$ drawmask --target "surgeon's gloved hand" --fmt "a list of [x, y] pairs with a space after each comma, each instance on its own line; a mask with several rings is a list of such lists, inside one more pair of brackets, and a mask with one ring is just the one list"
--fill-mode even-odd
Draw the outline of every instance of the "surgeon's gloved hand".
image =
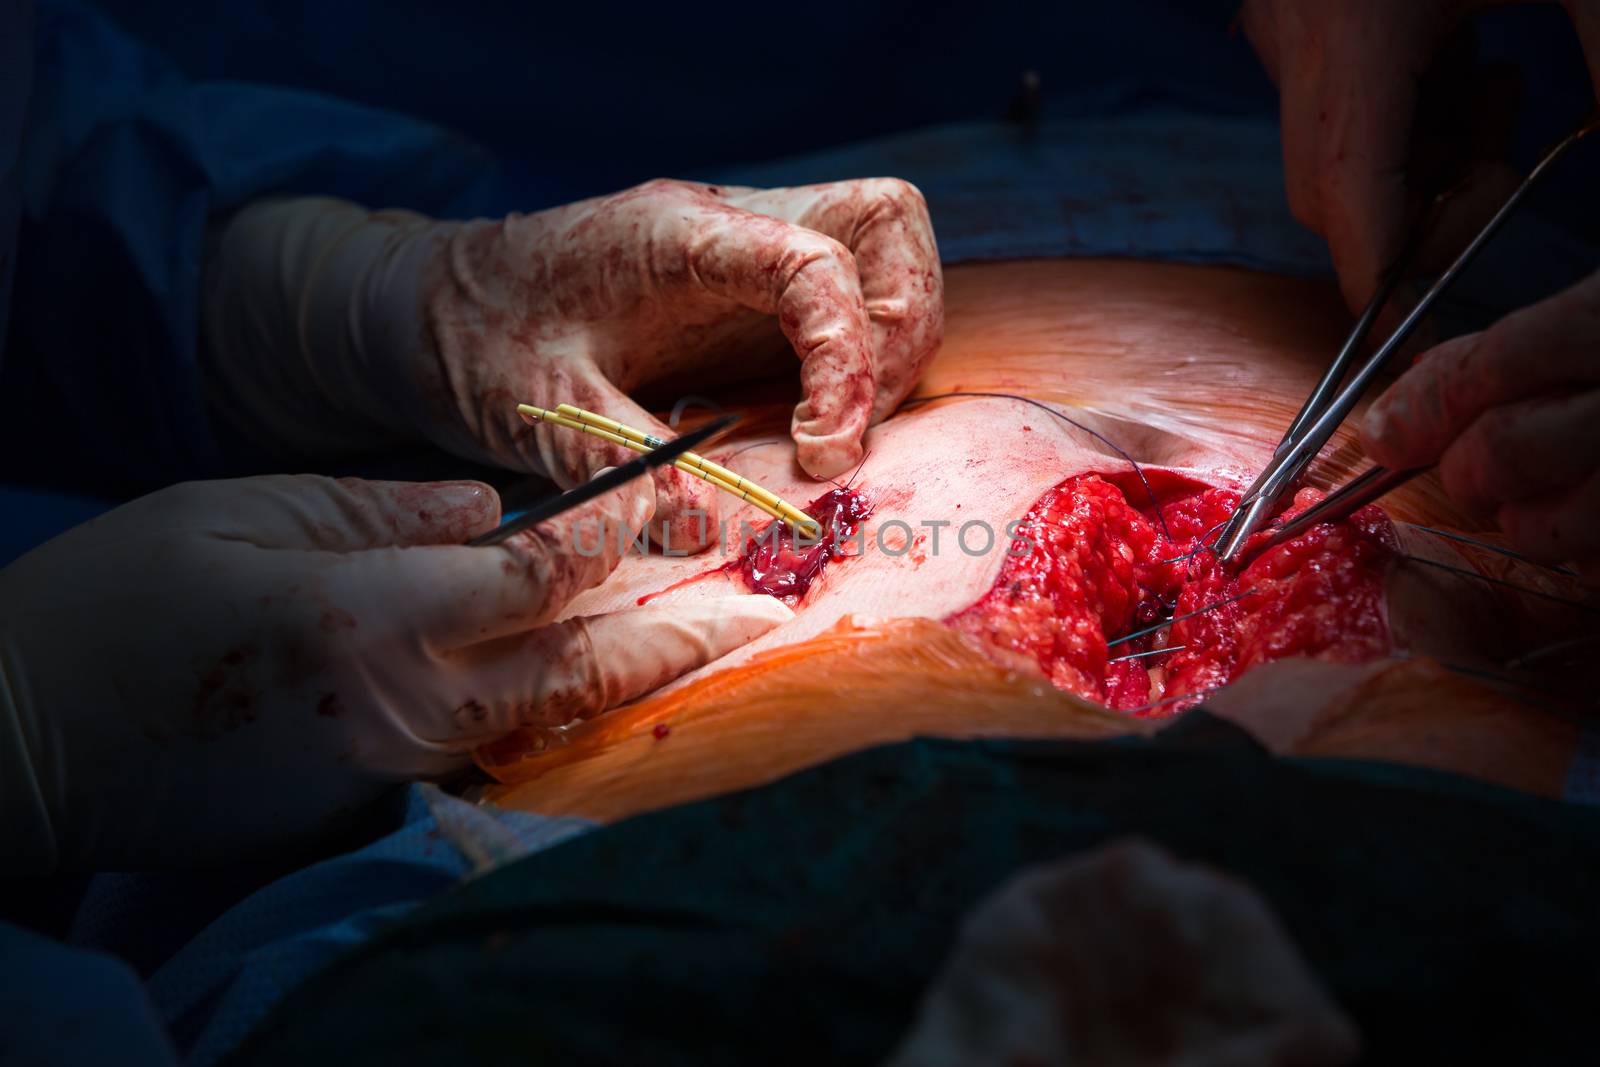
[[1507, 316], [1482, 333], [1455, 338], [1427, 352], [1369, 409], [1361, 429], [1364, 446], [1375, 462], [1397, 469], [1438, 463], [1443, 485], [1454, 502], [1469, 512], [1495, 517], [1512, 545], [1525, 554], [1547, 562], [1577, 564], [1588, 585], [1600, 585], [1600, 345], [1600, 276], [1599, 272], [1570, 289]]
[[956, 1067], [969, 1064], [1101, 1065], [1330, 1065], [1351, 1062], [1361, 1049], [1355, 1028], [1318, 982], [1265, 902], [1249, 887], [1206, 868], [1178, 862], [1160, 848], [1124, 840], [1073, 860], [1027, 871], [979, 905], [923, 1002], [917, 1022], [890, 1063], [891, 1067]]
[[[1241, 14], [1242, 24], [1280, 94], [1283, 153], [1289, 205], [1299, 221], [1327, 239], [1347, 304], [1354, 310], [1367, 303], [1383, 271], [1401, 250], [1408, 221], [1427, 196], [1452, 187], [1449, 207], [1422, 251], [1422, 268], [1444, 263], [1513, 188], [1519, 176], [1501, 161], [1511, 135], [1521, 90], [1513, 71], [1475, 65], [1475, 46], [1465, 20], [1477, 10], [1497, 5], [1491, 0], [1248, 0]], [[1600, 1], [1565, 0], [1596, 87], [1600, 92]]]
[[463, 548], [462, 541], [495, 525], [500, 505], [492, 490], [476, 482], [384, 483], [305, 476], [184, 484], [140, 499], [59, 537], [0, 571], [0, 821], [8, 873], [85, 867], [142, 868], [219, 861], [325, 834], [396, 782], [461, 769], [473, 747], [527, 723], [564, 723], [642, 694], [747, 642], [791, 616], [780, 602], [760, 595], [552, 622], [572, 596], [604, 579], [649, 513], [638, 497], [614, 493], [493, 548]]
[[[415, 432], [467, 458], [548, 475], [565, 488], [629, 457], [618, 445], [544, 424], [531, 428], [514, 413], [518, 401], [551, 407], [565, 400], [665, 437], [672, 434], [628, 398], [650, 385], [689, 395], [717, 382], [745, 381], [785, 372], [798, 355], [802, 394], [791, 424], [801, 467], [818, 478], [840, 475], [860, 461], [863, 433], [907, 395], [943, 336], [942, 277], [926, 205], [917, 189], [899, 180], [871, 179], [789, 189], [760, 190], [664, 181], [530, 215], [450, 224], [328, 200], [293, 200], [253, 205], [223, 226], [208, 268], [206, 348], [215, 407], [264, 442], [314, 451]], [[709, 486], [667, 466], [653, 476], [657, 518], [678, 548], [713, 541], [718, 500]]]

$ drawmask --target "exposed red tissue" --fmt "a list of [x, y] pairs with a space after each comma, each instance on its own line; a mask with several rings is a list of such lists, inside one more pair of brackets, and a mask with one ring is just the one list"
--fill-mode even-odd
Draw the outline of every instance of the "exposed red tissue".
[[[1239, 573], [1228, 572], [1200, 543], [1213, 540], [1238, 501], [1239, 493], [1153, 470], [1148, 481], [1088, 473], [1068, 478], [1045, 492], [1031, 507], [992, 587], [974, 603], [943, 621], [1010, 657], [1030, 658], [1056, 687], [1110, 707], [1153, 716], [1175, 714], [1259, 663], [1296, 655], [1358, 663], [1384, 654], [1390, 645], [1383, 600], [1383, 571], [1398, 546], [1384, 512], [1371, 505], [1340, 524], [1321, 525], [1256, 557]], [[739, 573], [748, 589], [798, 603], [874, 511], [869, 496], [839, 487], [813, 500], [805, 509], [826, 531], [820, 540], [799, 539], [786, 523], [772, 522], [747, 540], [740, 555], [728, 563], [638, 599], [640, 603], [715, 572]], [[1302, 490], [1284, 516], [1295, 515], [1322, 498], [1315, 490]], [[1140, 637], [1108, 643], [1191, 611], [1200, 613]]]
[[794, 530], [785, 522], [772, 522], [759, 534], [749, 539], [739, 558], [727, 565], [726, 569], [738, 571], [752, 591], [792, 600], [802, 597], [831, 561], [844, 555], [844, 542], [855, 535], [859, 526], [872, 512], [872, 502], [862, 494], [846, 488], [836, 488], [813, 501], [803, 510], [823, 527], [822, 537], [797, 540]]
[[737, 572], [751, 591], [776, 596], [793, 605], [811, 588], [830, 562], [845, 555], [845, 543], [856, 535], [861, 523], [872, 514], [873, 504], [869, 497], [846, 488], [836, 488], [809, 503], [804, 511], [822, 526], [822, 537], [797, 539], [794, 530], [785, 522], [773, 520], [747, 539], [739, 555], [728, 563], [690, 576], [662, 589], [637, 597], [636, 604], [643, 605], [670, 592], [717, 573]]
[[[1130, 483], [1134, 504], [1122, 487], [1096, 474], [1070, 477], [1044, 493], [1027, 512], [1020, 531], [1032, 544], [1016, 541], [991, 589], [976, 602], [944, 621], [996, 648], [1032, 659], [1056, 687], [1116, 708], [1156, 715], [1174, 714], [1257, 664], [1297, 654], [1354, 663], [1386, 653], [1389, 639], [1383, 608], [1383, 570], [1397, 548], [1392, 527], [1380, 509], [1369, 505], [1341, 524], [1319, 526], [1258, 556], [1240, 574], [1228, 573], [1209, 550], [1189, 555], [1229, 517], [1240, 494], [1166, 476], [1158, 488], [1164, 531], [1143, 483]], [[1108, 642], [1166, 618], [1186, 614], [1236, 597], [1240, 599], [1108, 649]], [[1322, 498], [1315, 490], [1302, 490], [1286, 515], [1294, 515]], [[1108, 659], [1168, 647], [1175, 651], [1113, 662]]]

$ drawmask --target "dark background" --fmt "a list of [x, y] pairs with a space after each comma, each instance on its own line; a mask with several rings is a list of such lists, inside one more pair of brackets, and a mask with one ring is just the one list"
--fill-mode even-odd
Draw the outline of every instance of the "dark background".
[[[933, 123], [1000, 118], [1012, 102], [1023, 70], [1040, 73], [1049, 118], [1094, 111], [1109, 97], [1220, 113], [1275, 115], [1276, 96], [1242, 33], [1231, 31], [1239, 0], [1125, 0], [1103, 3], [1051, 3], [1034, 0], [972, 2], [762, 3], [734, 5], [455, 2], [262, 0], [222, 4], [185, 0], [103, 0], [102, 7], [133, 33], [165, 52], [192, 78], [256, 81], [301, 87], [420, 116], [471, 136], [499, 157], [528, 208], [542, 207], [664, 176], [697, 177], [719, 166], [777, 158]], [[1489, 12], [1476, 20], [1482, 59], [1519, 65], [1526, 84], [1518, 155], [1527, 157], [1572, 125], [1593, 96], [1566, 12], [1554, 4]], [[1574, 175], [1552, 175], [1552, 186], [1587, 190], [1600, 168], [1577, 165]]]

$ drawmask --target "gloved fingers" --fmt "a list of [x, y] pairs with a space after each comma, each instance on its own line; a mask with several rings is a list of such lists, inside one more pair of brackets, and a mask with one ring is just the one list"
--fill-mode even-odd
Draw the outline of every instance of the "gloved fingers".
[[1408, 205], [1405, 177], [1416, 90], [1402, 55], [1381, 36], [1350, 42], [1348, 33], [1335, 31], [1333, 37], [1343, 48], [1325, 59], [1328, 64], [1311, 87], [1299, 88], [1292, 77], [1283, 97], [1285, 171], [1293, 214], [1325, 237], [1346, 303], [1352, 310], [1365, 306], [1384, 271], [1400, 250]]
[[346, 525], [357, 537], [345, 550], [383, 546], [432, 545], [457, 545], [494, 527], [499, 521], [501, 509], [498, 494], [487, 484], [469, 480], [416, 483], [345, 478], [336, 480], [343, 494], [330, 494], [339, 506]]
[[553, 621], [574, 597], [604, 580], [633, 545], [649, 516], [650, 500], [622, 488], [514, 536], [500, 545], [474, 548], [457, 545], [378, 549], [349, 554], [319, 577], [319, 598], [360, 627], [373, 627], [402, 639], [408, 655], [440, 654], [505, 635], [520, 633]]
[[1520, 501], [1502, 506], [1498, 514], [1499, 526], [1513, 546], [1534, 559], [1552, 563], [1576, 563], [1586, 585], [1594, 586], [1600, 577], [1600, 471], [1596, 471], [1575, 488], [1537, 499]]
[[912, 389], [943, 338], [943, 281], [932, 224], [922, 192], [908, 182], [891, 178], [874, 178], [795, 188], [753, 191], [726, 197], [734, 206], [783, 219], [841, 241], [853, 256], [873, 331], [874, 423], [887, 416]]
[[1416, 99], [1417, 31], [1412, 13], [1401, 11], [1385, 25], [1372, 25], [1367, 10], [1349, 9], [1339, 18], [1324, 17], [1319, 9], [1267, 4], [1272, 17], [1254, 14], [1246, 23], [1269, 70], [1277, 70], [1287, 199], [1295, 218], [1327, 239], [1346, 303], [1353, 309], [1363, 306], [1399, 249], [1408, 203], [1405, 179]]
[[[722, 495], [710, 483], [669, 466], [663, 466], [652, 472], [657, 506], [648, 535], [668, 555], [680, 555], [701, 552], [716, 542]], [[667, 440], [679, 435], [649, 418], [647, 424], [637, 427]]]
[[1312, 170], [1312, 176], [1296, 182], [1303, 188], [1308, 181], [1314, 187], [1315, 218], [1327, 242], [1347, 306], [1354, 310], [1367, 304], [1381, 277], [1401, 250], [1409, 202], [1406, 178], [1412, 96], [1409, 79], [1400, 68], [1378, 72], [1368, 65], [1354, 76], [1358, 84], [1334, 83], [1322, 101], [1324, 119], [1319, 119], [1320, 135], [1312, 152], [1295, 160], [1294, 166]]
[[[719, 491], [706, 482], [668, 465], [653, 470], [651, 477], [634, 481], [630, 492], [650, 495], [654, 506], [649, 536], [665, 550], [674, 554], [700, 552], [714, 541], [720, 516]], [[640, 454], [601, 438], [537, 419], [526, 429], [537, 445], [540, 460], [563, 488], [570, 488], [603, 469], [636, 459]], [[680, 434], [657, 420], [607, 380], [590, 364], [573, 373], [564, 396], [556, 391], [530, 402], [551, 408], [565, 401], [668, 441]]]
[[1282, 86], [1284, 28], [1280, 24], [1280, 13], [1277, 5], [1269, 0], [1245, 0], [1238, 14], [1238, 24], [1253, 47], [1270, 81], [1281, 90]]
[[1574, 25], [1591, 79], [1596, 98], [1600, 100], [1600, 7], [1586, 0], [1566, 0], [1565, 5]]
[[1420, 218], [1425, 228], [1413, 271], [1424, 276], [1437, 275], [1477, 232], [1521, 180], [1521, 174], [1506, 163], [1514, 142], [1523, 92], [1521, 73], [1514, 65], [1480, 62], [1477, 37], [1470, 23], [1461, 23], [1444, 35], [1418, 85], [1407, 177], [1413, 196], [1419, 199], [1442, 193], [1446, 196], [1443, 213], [1429, 211]]
[[1580, 394], [1542, 398], [1493, 408], [1481, 415], [1445, 452], [1438, 466], [1442, 482], [1452, 501], [1470, 514], [1492, 515], [1501, 505], [1567, 491], [1600, 468], [1600, 391]]
[[1405, 373], [1374, 402], [1363, 417], [1360, 429], [1364, 450], [1376, 462], [1399, 469], [1436, 462], [1455, 433], [1467, 426], [1471, 392], [1485, 388], [1471, 377], [1485, 373], [1477, 367], [1482, 358], [1476, 354], [1484, 339], [1482, 332], [1454, 337], [1424, 352]]
[[[629, 449], [599, 437], [544, 421], [528, 419], [515, 411], [515, 403], [508, 403], [504, 411], [496, 413], [515, 425], [508, 433], [521, 457], [520, 466], [547, 474], [563, 491], [591, 479], [600, 470], [620, 466], [638, 456]], [[619, 406], [626, 401], [592, 362], [586, 346], [575, 347], [558, 349], [536, 382], [530, 382], [516, 398], [516, 403], [530, 403], [550, 410], [565, 402], [628, 423]]]
[[792, 611], [776, 599], [761, 595], [742, 595], [697, 602], [652, 605], [603, 615], [571, 618], [524, 634], [463, 648], [450, 657], [451, 667], [471, 680], [469, 698], [460, 704], [470, 710], [453, 724], [459, 736], [476, 743], [527, 725], [559, 726], [594, 715], [651, 692], [667, 682], [726, 655], [793, 617]]
[[876, 394], [873, 366], [873, 332], [854, 259], [844, 244], [823, 234], [704, 196], [690, 199], [670, 217], [674, 233], [667, 239], [657, 235], [653, 271], [664, 296], [681, 280], [714, 295], [778, 318], [780, 329], [801, 360], [802, 402], [795, 408], [791, 429], [801, 467], [819, 479], [842, 474], [859, 461]]
[[[1481, 160], [1473, 164], [1450, 190], [1441, 210], [1431, 220], [1418, 250], [1414, 266], [1422, 275], [1435, 275], [1443, 271], [1479, 232], [1520, 183], [1523, 176], [1507, 163], [1491, 160]], [[1401, 312], [1408, 311], [1414, 300], [1396, 309]]]
[[1600, 275], [1596, 274], [1563, 292], [1506, 316], [1485, 332], [1453, 339], [1428, 352], [1374, 403], [1363, 420], [1362, 439], [1368, 453], [1377, 462], [1396, 469], [1432, 464], [1479, 417], [1492, 408], [1567, 388], [1600, 385], [1600, 361], [1592, 356], [1600, 342]]
[[[563, 488], [571, 488], [604, 467], [618, 466], [633, 456], [623, 447], [545, 423], [527, 424], [515, 410], [520, 402], [552, 408], [564, 402], [608, 414], [616, 393], [595, 365], [595, 323], [618, 317], [608, 298], [627, 304], [632, 311], [641, 302], [625, 281], [607, 274], [626, 274], [641, 254], [623, 245], [595, 248], [597, 241], [614, 242], [616, 221], [595, 219], [596, 202], [585, 202], [531, 215], [511, 215], [494, 223], [481, 220], [456, 226], [439, 246], [424, 286], [431, 345], [423, 345], [416, 376], [421, 385], [422, 423], [434, 441], [452, 452], [493, 464], [548, 476]], [[587, 221], [590, 227], [581, 238], [573, 232]]]
[[488, 636], [543, 625], [558, 615], [575, 596], [605, 580], [626, 552], [632, 549], [652, 512], [653, 498], [635, 491], [639, 479], [600, 498], [513, 537], [498, 548], [499, 561], [477, 565], [488, 586], [484, 595], [491, 603], [478, 610], [480, 626], [469, 634], [470, 619], [454, 609], [448, 590], [437, 606], [445, 619], [467, 621], [468, 626], [436, 626], [428, 632], [445, 647], [455, 647]]
[[208, 498], [199, 504], [214, 535], [250, 543], [262, 548], [346, 552], [389, 546], [458, 544], [497, 525], [500, 513], [500, 499], [491, 487], [476, 481], [423, 482], [419, 483], [330, 478], [312, 475], [276, 475], [212, 483], [193, 483], [176, 491], [203, 494]]

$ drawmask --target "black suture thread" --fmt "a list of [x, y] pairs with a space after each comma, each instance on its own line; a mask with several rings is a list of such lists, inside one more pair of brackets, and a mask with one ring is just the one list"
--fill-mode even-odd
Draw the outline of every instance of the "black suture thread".
[[1578, 577], [1577, 572], [1565, 566], [1541, 563], [1511, 549], [1467, 536], [1460, 533], [1408, 522], [1405, 525], [1451, 540], [1457, 541], [1511, 558], [1527, 564], [1549, 570], [1566, 577]]
[[1179, 616], [1155, 624], [1107, 642], [1108, 648], [1160, 630], [1181, 621], [1201, 615], [1235, 602], [1255, 593], [1257, 589], [1251, 588], [1232, 596]]
[[1578, 601], [1533, 589], [1505, 580], [1481, 574], [1477, 572], [1421, 557], [1400, 553], [1395, 557], [1401, 560], [1414, 562], [1433, 567], [1461, 576], [1508, 588], [1521, 593], [1560, 604], [1588, 614], [1600, 615], [1600, 608]]
[[667, 421], [669, 427], [676, 430], [685, 410], [692, 406], [699, 406], [707, 408], [718, 416], [727, 415], [727, 409], [713, 399], [695, 394], [691, 394], [682, 397], [675, 402]]
[[1600, 631], [1556, 642], [1519, 655], [1507, 660], [1504, 666], [1508, 669], [1520, 669], [1529, 663], [1600, 641]]

